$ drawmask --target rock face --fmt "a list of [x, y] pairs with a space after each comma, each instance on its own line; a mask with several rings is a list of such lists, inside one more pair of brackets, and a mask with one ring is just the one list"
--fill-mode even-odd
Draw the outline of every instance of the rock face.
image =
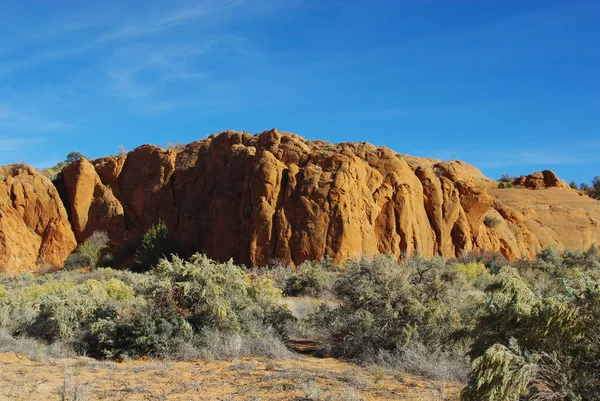
[[529, 189], [557, 188], [569, 188], [569, 186], [563, 181], [558, 178], [555, 173], [549, 170], [546, 170], [538, 172], [525, 176], [519, 177], [513, 181], [513, 185], [518, 186], [523, 186]]
[[62, 267], [64, 260], [75, 248], [77, 244], [70, 225], [65, 209], [57, 191], [52, 183], [35, 169], [22, 165], [13, 165], [5, 167], [0, 167], [0, 273], [18, 273], [37, 270], [41, 266], [46, 264]]
[[452, 258], [476, 249], [500, 252], [509, 259], [532, 256], [546, 246], [581, 248], [600, 242], [600, 203], [570, 189], [549, 170], [522, 178], [517, 185], [544, 190], [534, 191], [519, 188], [497, 189], [498, 183], [485, 177], [474, 167], [459, 161], [448, 162], [400, 155], [390, 150], [365, 143], [343, 143], [335, 145], [320, 141], [307, 141], [296, 135], [271, 130], [258, 135], [229, 131], [190, 144], [179, 152], [145, 144], [126, 155], [72, 163], [62, 171], [62, 183], [59, 188], [69, 216], [70, 224], [57, 192], [48, 180], [30, 168], [1, 170], [7, 177], [0, 185], [1, 194], [0, 271], [30, 270], [39, 257], [60, 267], [67, 254], [95, 231], [106, 231], [110, 238], [111, 251], [127, 261], [145, 231], [160, 220], [166, 223], [181, 255], [203, 252], [219, 260], [233, 259], [247, 265], [263, 265], [274, 259], [296, 263], [329, 255], [338, 262], [350, 257], [386, 253], [400, 257], [417, 253], [429, 256], [441, 254]]
[[[542, 191], [498, 190], [496, 181], [487, 179], [476, 168], [459, 161], [445, 162], [399, 155], [386, 148], [378, 148], [366, 143], [343, 143], [335, 145], [320, 141], [307, 141], [298, 136], [273, 130], [257, 135], [230, 131], [190, 144], [181, 151], [167, 150], [145, 144], [126, 155], [74, 163], [63, 171], [72, 225], [77, 239], [81, 241], [97, 230], [108, 231], [114, 249], [131, 249], [147, 229], [161, 219], [167, 224], [183, 256], [199, 251], [219, 260], [231, 259], [249, 265], [263, 265], [274, 259], [298, 263], [328, 255], [339, 261], [362, 254], [388, 253], [399, 257], [416, 253], [454, 257], [475, 249], [498, 251], [510, 259], [534, 255], [545, 245], [586, 247], [600, 241], [600, 203], [579, 196], [548, 170], [525, 177], [522, 185], [533, 188], [552, 188]], [[551, 228], [562, 204], [553, 206], [552, 214], [541, 211], [541, 204], [556, 194], [573, 202], [561, 216], [563, 224], [558, 231]], [[539, 194], [539, 200], [519, 201], [526, 192]], [[577, 223], [570, 229], [575, 215]]]

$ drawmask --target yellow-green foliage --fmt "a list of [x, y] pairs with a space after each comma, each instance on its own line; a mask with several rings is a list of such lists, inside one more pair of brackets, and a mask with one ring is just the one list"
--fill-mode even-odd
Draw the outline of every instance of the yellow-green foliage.
[[8, 293], [7, 290], [5, 290], [1, 285], [0, 287], [0, 298], [1, 298], [5, 297]]
[[356, 357], [366, 353], [376, 353], [380, 350], [400, 351], [414, 342], [422, 342], [432, 346], [441, 345], [450, 348], [450, 339], [455, 333], [468, 327], [476, 315], [478, 299], [474, 297], [463, 277], [442, 258], [425, 259], [420, 257], [412, 257], [398, 265], [391, 257], [378, 256], [373, 258], [363, 258], [349, 261], [334, 288], [334, 292], [341, 302], [339, 306], [323, 313], [317, 324], [326, 327], [331, 338], [331, 344], [334, 354], [346, 357]]
[[534, 292], [532, 284], [522, 277], [516, 268], [509, 267], [502, 270], [497, 281], [488, 287], [489, 299], [474, 331], [475, 337], [470, 352], [473, 361], [468, 385], [463, 392], [463, 400], [531, 400], [590, 401], [599, 399], [600, 382], [597, 363], [600, 358], [600, 335], [598, 329], [600, 318], [600, 282], [592, 271], [582, 272], [575, 268], [566, 268], [558, 253], [545, 252], [541, 261], [547, 265], [552, 258], [553, 268], [544, 273], [550, 276], [564, 271], [564, 277], [557, 277], [544, 293]]
[[195, 347], [207, 332], [255, 334], [262, 333], [283, 333], [288, 321], [293, 318], [281, 302], [281, 290], [274, 287], [273, 282], [264, 276], [249, 280], [245, 270], [232, 262], [218, 263], [202, 255], [195, 255], [187, 262], [175, 256], [172, 261], [162, 260], [152, 272], [144, 274], [100, 268], [88, 272], [76, 271], [63, 271], [43, 277], [30, 276], [0, 277], [1, 292], [0, 303], [0, 327], [11, 334], [25, 335], [48, 342], [65, 341], [73, 345], [78, 352], [97, 357], [106, 357], [152, 355], [170, 355], [177, 348]]
[[184, 261], [176, 256], [170, 261], [163, 259], [158, 263], [153, 272], [160, 280], [155, 291], [158, 298], [163, 299], [163, 303], [172, 302], [175, 309], [184, 309], [190, 312], [189, 319], [195, 327], [209, 326], [216, 329], [235, 330], [242, 330], [248, 327], [249, 322], [255, 320], [257, 316], [283, 310], [278, 301], [282, 293], [275, 288], [270, 280], [264, 278], [248, 283], [241, 268], [235, 265], [230, 261], [226, 263], [218, 263], [209, 259], [205, 255], [196, 254], [188, 261]]
[[62, 338], [67, 339], [73, 337], [81, 324], [85, 324], [86, 320], [92, 317], [99, 308], [118, 302], [122, 302], [134, 298], [133, 288], [114, 278], [104, 281], [90, 279], [78, 284], [71, 275], [65, 275], [63, 279], [32, 285], [24, 289], [17, 287], [7, 290], [4, 304], [0, 307], [4, 310], [2, 314], [4, 322], [0, 324], [8, 327], [15, 331], [39, 332], [40, 337], [50, 341]]
[[472, 366], [471, 384], [465, 388], [461, 396], [462, 401], [518, 401], [520, 397], [528, 392], [529, 386], [537, 370], [536, 358], [527, 358], [500, 344], [495, 344], [485, 351], [484, 355], [474, 360]]
[[291, 296], [309, 296], [316, 297], [328, 295], [332, 288], [333, 276], [321, 263], [304, 261], [288, 279], [285, 286], [285, 294]]
[[485, 266], [483, 263], [473, 261], [465, 264], [461, 263], [457, 263], [451, 266], [457, 273], [465, 279], [468, 284], [475, 286], [478, 288], [483, 288], [490, 283], [493, 279], [492, 275]]
[[265, 277], [258, 277], [251, 281], [251, 282], [247, 289], [249, 296], [255, 301], [262, 305], [270, 305], [278, 302], [282, 295], [282, 290], [274, 286], [273, 281]]

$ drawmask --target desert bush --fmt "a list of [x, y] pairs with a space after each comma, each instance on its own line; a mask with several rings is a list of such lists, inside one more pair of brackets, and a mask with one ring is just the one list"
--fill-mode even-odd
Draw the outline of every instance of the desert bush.
[[132, 270], [139, 272], [143, 272], [148, 271], [154, 267], [158, 262], [160, 258], [164, 258], [173, 253], [176, 253], [173, 243], [170, 238], [168, 228], [164, 222], [160, 221], [157, 224], [150, 227], [143, 236], [140, 244], [136, 251], [135, 258], [135, 264]]
[[87, 256], [82, 255], [77, 252], [73, 252], [75, 253], [70, 254], [65, 261], [64, 266], [64, 270], [74, 270], [86, 268], [91, 266], [92, 262]]
[[188, 322], [181, 316], [162, 316], [150, 306], [131, 305], [127, 308], [106, 308], [98, 313], [99, 318], [90, 326], [89, 333], [85, 339], [86, 352], [95, 357], [118, 358], [134, 358], [146, 355], [153, 357], [166, 357], [181, 344], [191, 341], [193, 337], [193, 331]]
[[286, 288], [287, 284], [291, 277], [295, 275], [294, 269], [292, 265], [280, 260], [276, 259], [271, 261], [268, 265], [260, 267], [253, 268], [252, 272], [257, 275], [269, 278], [275, 286], [284, 292]]
[[281, 292], [266, 276], [248, 276], [244, 269], [231, 263], [217, 263], [201, 255], [196, 255], [186, 262], [175, 256], [171, 261], [162, 259], [153, 272], [144, 274], [101, 268], [90, 271], [61, 271], [41, 277], [26, 275], [0, 278], [0, 327], [15, 338], [23, 336], [48, 346], [61, 343], [67, 344], [79, 353], [100, 358], [131, 358], [147, 355], [164, 358], [183, 358], [187, 355], [219, 354], [216, 350], [210, 351], [211, 344], [206, 333], [219, 333], [220, 338], [242, 338], [243, 353], [276, 354], [281, 351], [282, 338], [294, 317], [281, 303]]
[[66, 369], [63, 373], [63, 381], [62, 385], [60, 389], [60, 401], [87, 401], [92, 400], [89, 389], [87, 385], [79, 381], [72, 371]]
[[71, 284], [60, 285], [32, 300], [31, 307], [37, 312], [31, 322], [25, 322], [25, 331], [29, 336], [41, 339], [49, 343], [59, 340], [74, 340], [81, 331], [86, 331], [96, 318], [99, 311], [109, 305], [133, 299], [134, 295], [132, 289], [116, 279], [112, 279], [104, 282], [89, 280], [82, 284], [75, 285]]
[[226, 263], [217, 263], [203, 255], [195, 254], [189, 261], [185, 261], [176, 256], [170, 261], [162, 258], [154, 270], [154, 274], [160, 279], [154, 291], [154, 299], [161, 308], [186, 311], [188, 320], [197, 331], [205, 327], [209, 327], [220, 330], [246, 331], [256, 322], [275, 326], [283, 330], [286, 320], [292, 319], [291, 314], [277, 302], [282, 292], [275, 288], [270, 280], [262, 278], [247, 283], [243, 269], [235, 265], [230, 261]]
[[450, 265], [450, 269], [455, 270], [466, 282], [469, 286], [473, 286], [479, 290], [484, 290], [493, 280], [493, 276], [483, 263], [473, 261], [465, 264], [457, 262]]
[[381, 351], [402, 352], [413, 343], [418, 342], [434, 347], [450, 348], [461, 341], [451, 341], [452, 337], [469, 325], [476, 313], [476, 309], [481, 299], [477, 292], [469, 291], [464, 280], [455, 269], [450, 268], [445, 259], [439, 257], [430, 259], [413, 257], [400, 264], [395, 263], [391, 257], [378, 256], [371, 258], [355, 259], [347, 263], [347, 269], [339, 278], [333, 290], [341, 304], [336, 308], [322, 307], [321, 311], [311, 318], [314, 326], [323, 328], [325, 340], [333, 355], [356, 358], [366, 358]]
[[408, 346], [398, 350], [394, 351], [379, 350], [377, 354], [373, 356], [365, 357], [365, 363], [372, 364], [385, 368], [387, 370], [407, 372], [424, 378], [433, 380], [456, 381], [464, 381], [469, 371], [469, 361], [465, 354], [465, 349], [460, 347], [453, 350], [438, 346], [431, 347], [418, 342], [413, 342]]
[[600, 200], [600, 176], [595, 176], [592, 180], [591, 186], [585, 183], [581, 183], [579, 189], [589, 196], [594, 199]]
[[102, 251], [107, 247], [109, 240], [108, 235], [104, 232], [94, 232], [91, 236], [78, 246], [77, 250], [66, 259], [64, 268], [67, 270], [72, 270], [87, 267], [96, 268], [102, 260]]
[[[515, 268], [507, 267], [502, 270], [497, 281], [491, 284], [487, 290], [489, 299], [484, 312], [478, 320], [475, 339], [469, 353], [473, 361], [468, 385], [462, 393], [462, 400], [578, 400], [585, 401], [598, 399], [600, 382], [597, 362], [600, 358], [600, 333], [597, 322], [600, 317], [600, 297], [599, 282], [580, 272], [573, 272], [569, 280], [562, 278], [552, 292], [542, 296], [536, 294]], [[557, 260], [552, 254], [546, 253], [544, 263]]]
[[197, 347], [200, 351], [202, 358], [210, 360], [230, 360], [253, 356], [260, 356], [274, 358], [284, 358], [290, 356], [291, 353], [287, 349], [281, 337], [276, 331], [271, 328], [263, 326], [256, 326], [249, 332], [226, 332], [210, 329], [203, 330], [197, 341], [198, 341]]
[[284, 293], [289, 296], [303, 296], [320, 297], [329, 296], [332, 290], [334, 275], [319, 263], [315, 262], [306, 261], [299, 265], [296, 271], [287, 280]]
[[498, 226], [499, 224], [500, 226], [501, 221], [499, 218], [492, 216], [486, 216], [484, 219], [484, 225], [489, 228], [493, 228]]
[[576, 268], [589, 273], [596, 272], [600, 272], [600, 247], [595, 244], [586, 250], [573, 250], [567, 249], [562, 252], [562, 260], [565, 268], [570, 269]]
[[510, 262], [499, 252], [488, 251], [482, 250], [473, 250], [464, 252], [458, 260], [461, 263], [467, 264], [473, 262], [482, 263], [492, 274], [496, 274], [500, 271], [502, 267], [510, 265]]
[[568, 250], [560, 251], [554, 247], [543, 248], [534, 260], [522, 260], [513, 264], [519, 271], [522, 278], [526, 280], [531, 289], [538, 295], [543, 296], [551, 294], [557, 291], [562, 284], [562, 279], [576, 279], [583, 272], [590, 277], [596, 279], [600, 279], [600, 252], [598, 246], [594, 245], [587, 250]]

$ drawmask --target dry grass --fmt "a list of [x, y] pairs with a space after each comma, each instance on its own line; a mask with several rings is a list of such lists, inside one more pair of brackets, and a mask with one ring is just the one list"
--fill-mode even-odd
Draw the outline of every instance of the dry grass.
[[435, 382], [419, 379], [412, 376], [373, 369], [363, 368], [333, 359], [319, 359], [307, 357], [293, 357], [284, 359], [244, 358], [234, 361], [204, 361], [184, 362], [134, 361], [120, 363], [100, 362], [85, 358], [36, 360], [13, 353], [1, 353], [0, 358], [0, 400], [170, 400], [304, 400], [308, 401], [343, 400], [457, 400], [461, 384], [453, 382]]

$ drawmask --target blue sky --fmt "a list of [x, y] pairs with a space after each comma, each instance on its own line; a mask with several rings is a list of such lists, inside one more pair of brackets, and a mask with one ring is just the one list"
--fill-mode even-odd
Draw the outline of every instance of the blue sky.
[[589, 182], [600, 170], [600, 1], [432, 0], [311, 0], [89, 1], [0, 1], [0, 164], [24, 161], [37, 167], [51, 166], [75, 149], [92, 158], [116, 153], [119, 144], [130, 150], [144, 143], [190, 142], [226, 129], [260, 132], [274, 127], [310, 138], [333, 141], [366, 141], [412, 155], [465, 160], [495, 179], [503, 173], [524, 174], [548, 167], [564, 179]]

